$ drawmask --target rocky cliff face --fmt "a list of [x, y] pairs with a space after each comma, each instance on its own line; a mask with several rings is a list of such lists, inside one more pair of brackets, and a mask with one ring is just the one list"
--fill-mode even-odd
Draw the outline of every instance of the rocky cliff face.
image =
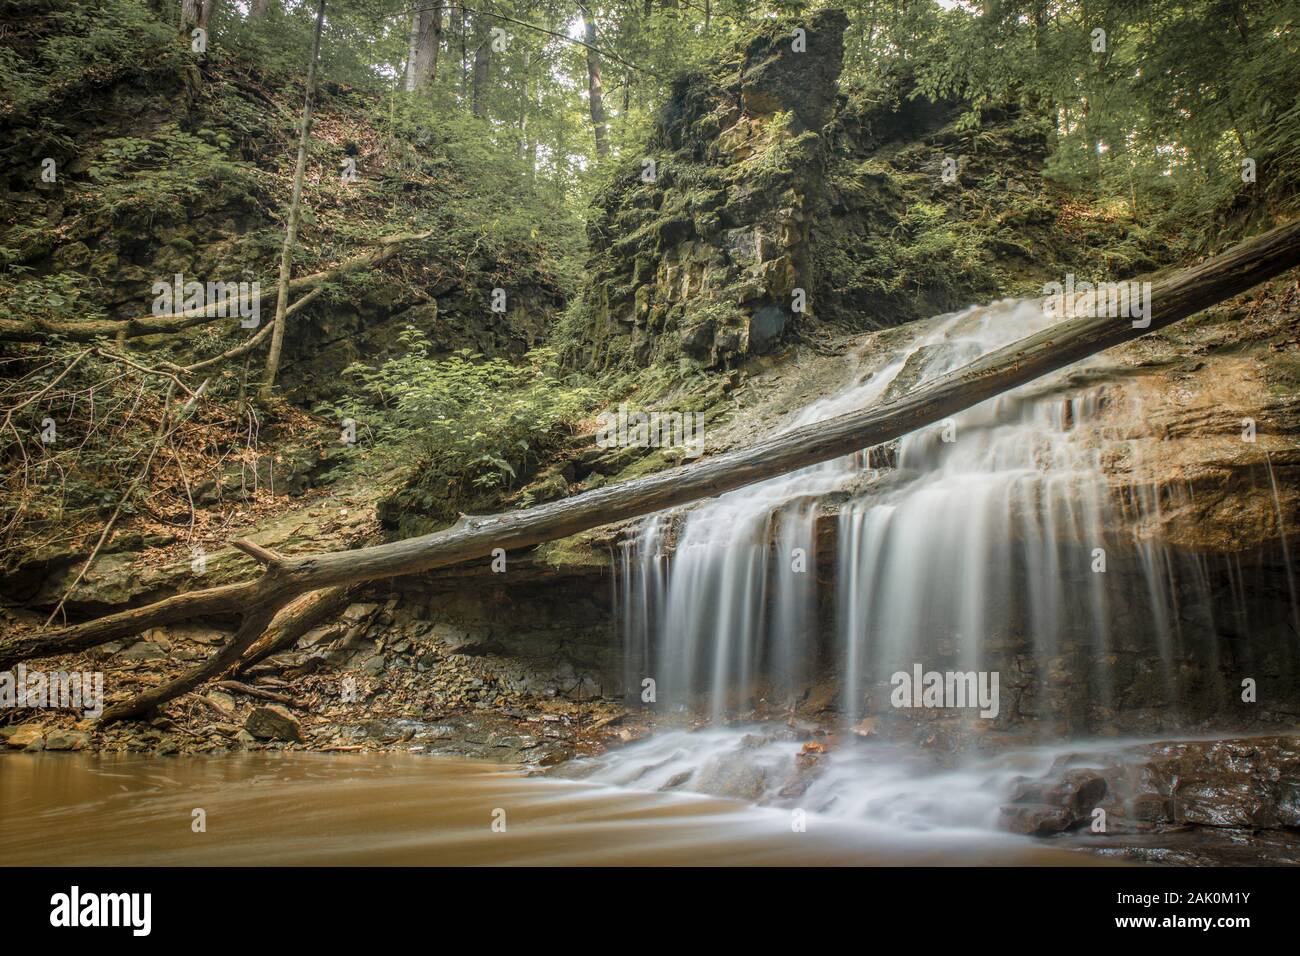
[[683, 353], [711, 366], [733, 363], [739, 356], [769, 350], [804, 306], [813, 281], [809, 242], [811, 207], [825, 168], [827, 150], [823, 133], [835, 100], [846, 18], [841, 11], [822, 11], [808, 22], [803, 51], [796, 51], [789, 23], [773, 23], [710, 75], [689, 75], [678, 80], [645, 156], [628, 161], [597, 201], [588, 231], [593, 249], [593, 279], [585, 293], [586, 323], [574, 358], [589, 366], [627, 359], [638, 365]]
[[1099, 248], [1124, 249], [1125, 275], [1154, 267], [1157, 256], [1119, 224], [1097, 217], [1065, 222], [1061, 198], [1041, 175], [1048, 143], [1042, 122], [1011, 107], [971, 112], [968, 105], [921, 96], [912, 77], [891, 77], [872, 90], [839, 91], [845, 16], [831, 9], [803, 18], [771, 21], [710, 69], [678, 79], [642, 156], [627, 157], [592, 205], [589, 276], [563, 338], [571, 364], [591, 369], [673, 363], [683, 357], [709, 368], [734, 368], [750, 358], [797, 340], [816, 340], [829, 328], [864, 330], [922, 318], [1002, 294], [1035, 291], [1044, 281], [1088, 264]]

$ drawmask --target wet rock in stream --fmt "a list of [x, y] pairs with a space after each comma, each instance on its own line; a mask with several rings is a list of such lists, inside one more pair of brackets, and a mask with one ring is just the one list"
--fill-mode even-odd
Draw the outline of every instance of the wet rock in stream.
[[1040, 837], [1075, 830], [1078, 845], [1160, 862], [1160, 851], [1131, 837], [1180, 836], [1174, 841], [1200, 857], [1217, 852], [1264, 831], [1272, 831], [1268, 842], [1300, 851], [1300, 738], [1283, 735], [1203, 741], [1164, 742], [1131, 746], [1109, 752], [1062, 755], [1043, 778], [1022, 781], [1001, 814], [1003, 828]]

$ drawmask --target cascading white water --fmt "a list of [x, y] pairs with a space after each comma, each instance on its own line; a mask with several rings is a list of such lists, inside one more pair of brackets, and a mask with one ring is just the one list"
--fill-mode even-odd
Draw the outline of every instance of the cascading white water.
[[[841, 716], [852, 722], [862, 716], [870, 686], [890, 673], [943, 658], [967, 670], [981, 670], [991, 649], [1005, 650], [1017, 635], [1030, 635], [1040, 683], [1046, 684], [1066, 630], [1091, 642], [1097, 666], [1090, 677], [1095, 695], [1106, 706], [1113, 690], [1104, 658], [1112, 645], [1106, 577], [1096, 566], [1110, 530], [1135, 525], [1115, 520], [1103, 457], [1128, 444], [1124, 435], [1099, 427], [1104, 404], [1097, 388], [1062, 396], [1060, 375], [1009, 392], [899, 441], [894, 468], [877, 469], [863, 452], [720, 496], [681, 514], [648, 518], [623, 548], [618, 587], [630, 690], [652, 676], [660, 703], [705, 705], [715, 719], [740, 711], [760, 676], [779, 700], [802, 686], [816, 651], [819, 600], [834, 607], [835, 673], [842, 689]], [[794, 428], [879, 403], [1050, 324], [1035, 302], [1006, 301], [940, 318], [883, 362], [875, 373], [808, 407], [785, 427]], [[1157, 634], [1168, 685], [1175, 641], [1170, 559], [1158, 538], [1136, 542], [1147, 598], [1143, 626]], [[834, 578], [818, 583], [815, 562], [819, 518], [829, 495], [838, 500]], [[1155, 509], [1159, 503], [1137, 500], [1138, 509]]]

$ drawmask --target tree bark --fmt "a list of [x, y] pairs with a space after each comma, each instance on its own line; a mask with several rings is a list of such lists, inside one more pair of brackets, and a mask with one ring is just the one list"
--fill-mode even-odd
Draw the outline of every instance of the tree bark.
[[257, 20], [265, 17], [269, 9], [270, 0], [252, 0], [249, 15], [249, 20]]
[[219, 0], [202, 0], [199, 8], [198, 15], [197, 26], [203, 29], [208, 29], [210, 21]]
[[327, 617], [341, 609], [348, 590], [346, 587], [335, 587], [310, 592], [299, 597], [285, 606], [266, 629], [264, 633], [230, 669], [224, 676], [228, 678], [236, 676], [262, 660], [294, 645], [298, 639]]
[[603, 103], [603, 91], [600, 58], [596, 51], [597, 43], [597, 26], [593, 15], [586, 5], [580, 2], [579, 6], [583, 22], [588, 78], [589, 103], [595, 142], [595, 152], [598, 160], [604, 158], [608, 152], [605, 109]]
[[[80, 650], [166, 624], [219, 613], [243, 613], [245, 620], [267, 622], [290, 600], [309, 591], [431, 570], [488, 556], [496, 549], [519, 549], [720, 494], [901, 437], [1091, 355], [1165, 327], [1300, 264], [1300, 219], [1154, 284], [1150, 326], [1136, 329], [1128, 318], [1074, 318], [1009, 345], [893, 401], [817, 423], [706, 460], [519, 511], [488, 517], [464, 517], [453, 527], [427, 535], [353, 550], [284, 557], [243, 541], [231, 542], [266, 565], [257, 580], [169, 597], [157, 603], [0, 645], [0, 671], [26, 659]], [[245, 643], [226, 661], [228, 667], [261, 633], [240, 632]], [[149, 694], [148, 707], [168, 698], [159, 691]], [[196, 681], [179, 686], [178, 694], [197, 685]]]
[[404, 88], [409, 92], [419, 91], [431, 86], [435, 79], [443, 31], [443, 10], [440, 4], [430, 9], [416, 9], [412, 14], [411, 37]]
[[518, 155], [521, 161], [526, 160], [528, 153], [528, 132], [527, 128], [529, 111], [530, 66], [531, 58], [529, 51], [525, 49], [522, 53], [521, 60], [521, 75], [519, 95], [518, 141], [517, 143]]
[[316, 82], [316, 72], [324, 20], [326, 0], [318, 0], [312, 50], [308, 71], [299, 145], [285, 238], [282, 248], [276, 308], [276, 317], [261, 395], [265, 399], [271, 396], [280, 363], [288, 303], [293, 251], [296, 245], [298, 227], [300, 218], [302, 186], [305, 172], [306, 158], [312, 122], [312, 111]]
[[483, 118], [487, 117], [487, 96], [491, 67], [491, 36], [488, 19], [484, 16], [480, 22], [476, 22], [475, 29], [478, 41], [474, 51], [471, 97], [471, 110], [474, 117]]

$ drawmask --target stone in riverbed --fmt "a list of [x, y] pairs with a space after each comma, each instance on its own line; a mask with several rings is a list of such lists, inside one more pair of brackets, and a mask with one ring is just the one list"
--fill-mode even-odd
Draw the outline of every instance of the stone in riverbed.
[[21, 749], [30, 748], [42, 741], [45, 733], [44, 725], [28, 724], [19, 727], [7, 736], [6, 743], [10, 748]]
[[1001, 822], [1002, 828], [1015, 833], [1037, 836], [1046, 836], [1062, 832], [1070, 828], [1075, 819], [1067, 808], [1042, 804], [1017, 804], [1001, 807]]
[[117, 656], [122, 660], [133, 661], [148, 661], [164, 659], [168, 656], [168, 650], [158, 643], [147, 641], [138, 641]]
[[1107, 780], [1095, 770], [1077, 769], [1065, 772], [1058, 780], [1028, 780], [1023, 782], [1014, 795], [1012, 805], [1001, 807], [1001, 823], [1004, 829], [1028, 835], [1046, 836], [1089, 823], [1093, 809], [1104, 800], [1108, 792]]
[[341, 616], [342, 620], [350, 625], [361, 623], [370, 619], [378, 609], [379, 605], [375, 603], [356, 603], [348, 606]]
[[245, 722], [245, 730], [254, 738], [265, 740], [276, 740], [300, 742], [302, 738], [299, 722], [289, 711], [277, 704], [253, 708]]
[[211, 690], [206, 695], [208, 701], [215, 705], [222, 712], [228, 714], [234, 714], [237, 706], [234, 698], [228, 694], [218, 690]]
[[79, 751], [85, 749], [90, 743], [89, 735], [80, 731], [67, 731], [55, 730], [46, 736], [44, 746], [45, 751]]
[[706, 794], [734, 799], [757, 800], [766, 793], [769, 783], [769, 771], [744, 753], [731, 753], [722, 755], [710, 761], [701, 769], [693, 789]]

